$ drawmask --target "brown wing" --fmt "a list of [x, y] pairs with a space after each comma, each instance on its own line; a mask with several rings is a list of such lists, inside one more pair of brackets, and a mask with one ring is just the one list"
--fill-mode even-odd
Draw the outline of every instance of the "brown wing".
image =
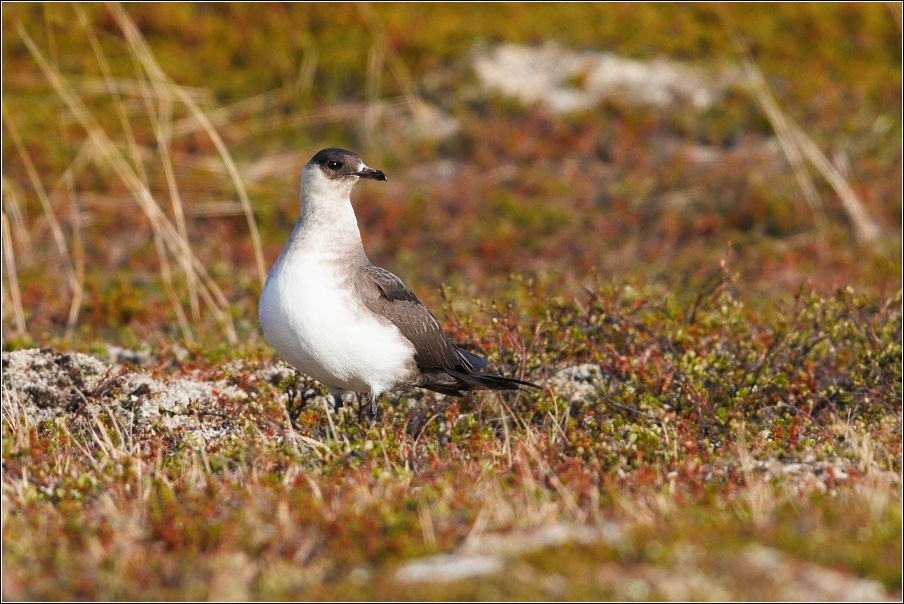
[[419, 367], [429, 369], [456, 370], [468, 374], [487, 365], [482, 358], [462, 350], [455, 346], [444, 333], [437, 320], [408, 287], [390, 271], [368, 264], [357, 271], [355, 278], [356, 290], [361, 294], [363, 304], [373, 312], [384, 317], [399, 328], [401, 332], [415, 347], [415, 362]]

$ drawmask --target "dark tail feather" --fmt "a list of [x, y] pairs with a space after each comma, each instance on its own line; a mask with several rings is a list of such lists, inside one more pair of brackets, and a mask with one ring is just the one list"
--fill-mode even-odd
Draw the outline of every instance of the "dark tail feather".
[[535, 388], [541, 387], [530, 382], [496, 375], [479, 373], [466, 374], [452, 370], [444, 370], [435, 372], [423, 373], [421, 382], [417, 386], [452, 396], [463, 396], [466, 392], [476, 390], [521, 390], [523, 386]]
[[475, 387], [474, 389], [505, 390], [520, 390], [522, 385], [535, 388], [541, 388], [533, 383], [525, 381], [496, 375], [480, 373], [466, 374], [453, 371], [446, 371], [450, 376]]
[[469, 371], [480, 371], [488, 366], [488, 361], [485, 359], [477, 355], [456, 346], [455, 349], [462, 364]]

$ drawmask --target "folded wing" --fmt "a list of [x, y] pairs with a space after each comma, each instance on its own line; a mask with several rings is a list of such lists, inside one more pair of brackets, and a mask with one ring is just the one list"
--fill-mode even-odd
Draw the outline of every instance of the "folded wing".
[[528, 382], [479, 372], [489, 365], [485, 359], [458, 347], [445, 335], [439, 323], [430, 311], [400, 279], [385, 269], [368, 264], [355, 273], [355, 289], [361, 296], [362, 301], [369, 310], [393, 323], [415, 347], [415, 362], [421, 371], [420, 380], [413, 385], [460, 397], [465, 391], [482, 389], [503, 390], [519, 389], [522, 385], [535, 386]]
[[357, 291], [363, 294], [363, 302], [368, 309], [392, 322], [414, 346], [416, 351], [415, 360], [418, 366], [424, 369], [443, 369], [462, 371], [468, 373], [484, 368], [488, 363], [480, 357], [459, 348], [446, 336], [437, 320], [429, 310], [399, 278], [387, 270], [368, 264], [357, 273]]

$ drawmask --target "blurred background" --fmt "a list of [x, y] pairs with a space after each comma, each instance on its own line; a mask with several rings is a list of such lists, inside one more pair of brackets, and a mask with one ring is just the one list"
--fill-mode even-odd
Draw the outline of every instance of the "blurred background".
[[738, 292], [753, 302], [791, 296], [801, 287], [823, 291], [850, 286], [880, 294], [901, 288], [902, 144], [900, 3], [742, 5], [612, 4], [19, 4], [2, 5], [3, 338], [6, 349], [38, 343], [86, 347], [102, 341], [130, 346], [167, 341], [262, 344], [256, 304], [265, 276], [298, 216], [299, 171], [313, 154], [328, 145], [349, 148], [389, 175], [388, 183], [363, 183], [352, 196], [369, 259], [401, 276], [431, 308], [441, 311], [440, 285], [447, 284], [452, 300], [516, 300], [526, 286], [545, 296], [576, 297], [591, 283], [615, 279], [655, 291], [690, 289], [723, 270], [738, 274]]

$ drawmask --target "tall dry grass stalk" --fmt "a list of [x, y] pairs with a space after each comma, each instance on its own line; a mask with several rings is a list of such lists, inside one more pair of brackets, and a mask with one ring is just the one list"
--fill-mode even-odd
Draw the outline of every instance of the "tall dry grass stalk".
[[[230, 343], [236, 343], [237, 337], [228, 310], [229, 302], [193, 252], [182, 220], [180, 225], [174, 226], [158, 204], [149, 186], [149, 181], [127, 117], [112, 81], [107, 63], [93, 36], [88, 34], [103, 70], [127, 140], [130, 158], [126, 157], [116, 144], [106, 133], [78, 95], [73, 90], [57, 69], [53, 67], [20, 24], [19, 32], [29, 51], [56, 93], [88, 135], [87, 145], [91, 148], [91, 159], [112, 170], [128, 188], [151, 223], [162, 274], [171, 303], [177, 315], [184, 337], [191, 343], [193, 335], [173, 284], [168, 254], [172, 254], [184, 271], [189, 288], [198, 294], [190, 293], [190, 300], [200, 295], [220, 325]], [[171, 196], [178, 216], [182, 215], [171, 164], [167, 151], [162, 151], [162, 160]], [[178, 100], [194, 102], [188, 94], [180, 94], [178, 87], [172, 86], [156, 90], [158, 101], [167, 92]], [[162, 124], [158, 114], [150, 114], [160, 141], [166, 139], [168, 128]], [[29, 173], [40, 198], [47, 199], [36, 172], [32, 168]], [[67, 251], [66, 258], [70, 283], [74, 286], [78, 281]], [[143, 96], [147, 102], [152, 95], [146, 90]], [[31, 164], [23, 155], [26, 166]], [[41, 203], [49, 208], [50, 203]]]
[[904, 8], [900, 2], [885, 2], [886, 6], [890, 12], [891, 16], [897, 27], [900, 33], [904, 32]]
[[[87, 97], [92, 96], [105, 96], [109, 94], [111, 83], [118, 94], [125, 96], [138, 96], [148, 93], [155, 99], [159, 98], [156, 91], [146, 89], [139, 80], [113, 77], [110, 81], [103, 78], [73, 74], [68, 74], [67, 78], [70, 85], [79, 95]], [[33, 73], [15, 73], [4, 76], [4, 83], [17, 90], [43, 90], [47, 79]], [[211, 105], [214, 101], [210, 91], [202, 88], [186, 86], [179, 86], [185, 94], [190, 96], [201, 105]], [[162, 94], [169, 96], [168, 92]]]
[[294, 97], [304, 97], [311, 93], [316, 73], [319, 57], [319, 53], [315, 50], [308, 50], [303, 57], [298, 76], [295, 82], [293, 93]]
[[811, 138], [779, 105], [772, 94], [767, 82], [751, 57], [747, 46], [728, 9], [723, 7], [719, 12], [726, 30], [740, 58], [752, 92], [772, 125], [784, 152], [795, 173], [805, 200], [813, 213], [817, 228], [821, 230], [826, 223], [824, 208], [805, 164], [804, 158], [821, 174], [837, 193], [851, 222], [857, 241], [862, 244], [875, 245], [879, 239], [881, 231], [845, 176], [832, 164]]
[[381, 54], [388, 62], [390, 70], [397, 84], [402, 91], [410, 112], [421, 131], [429, 137], [437, 136], [441, 134], [440, 128], [435, 119], [435, 112], [419, 93], [415, 80], [402, 59], [398, 55], [389, 41], [389, 37], [384, 26], [376, 16], [368, 3], [357, 3], [355, 5], [374, 39], [375, 43]]
[[380, 77], [383, 67], [384, 54], [381, 46], [375, 44], [370, 50], [367, 69], [365, 95], [366, 105], [364, 117], [364, 125], [365, 137], [368, 144], [373, 146], [377, 139], [377, 129], [380, 110], [379, 100]]
[[69, 202], [72, 230], [72, 240], [73, 248], [72, 253], [75, 269], [75, 277], [76, 281], [67, 322], [66, 338], [71, 339], [78, 320], [79, 313], [84, 295], [85, 270], [86, 260], [84, 246], [81, 215], [72, 172], [67, 170], [63, 177]]
[[2, 186], [3, 213], [8, 216], [12, 226], [10, 227], [13, 239], [25, 258], [28, 259], [32, 253], [32, 246], [31, 237], [23, 209], [23, 193], [17, 184], [3, 175], [0, 179]]
[[[217, 127], [228, 126], [242, 116], [266, 111], [279, 102], [279, 90], [272, 90], [232, 104], [209, 111], [203, 114], [207, 120], [206, 124]], [[192, 114], [175, 122], [172, 126], [171, 136], [182, 136], [205, 130], [205, 122], [196, 115]]]
[[[27, 333], [20, 291], [19, 287], [12, 238], [5, 210], [2, 214], [2, 243], [4, 266], [4, 271], [10, 291], [9, 302], [12, 306], [16, 328], [14, 333], [21, 338]], [[7, 307], [7, 301], [6, 286], [3, 290], [3, 304], [4, 312]]]
[[3, 122], [20, 158], [24, 165], [30, 181], [37, 196], [51, 232], [52, 238], [64, 266], [64, 270], [70, 288], [74, 289], [76, 285], [76, 277], [71, 257], [62, 228], [54, 213], [48, 194], [18, 132], [16, 125], [10, 115], [4, 103], [2, 109]]
[[155, 87], [169, 91], [184, 104], [199, 121], [217, 149], [231, 177], [244, 210], [251, 238], [259, 280], [262, 288], [267, 274], [260, 238], [249, 199], [239, 172], [225, 144], [205, 114], [192, 97], [186, 94], [169, 79], [154, 57], [138, 29], [119, 4], [110, 3], [110, 9], [126, 37], [130, 50], [150, 76]]
[[[150, 188], [150, 183], [143, 165], [143, 160], [122, 100], [113, 82], [112, 73], [103, 51], [83, 10], [76, 5], [75, 9], [103, 73], [109, 94], [113, 101], [122, 129], [125, 134], [133, 165], [145, 187]], [[149, 97], [150, 93], [144, 79], [138, 79], [139, 88], [158, 140], [158, 149], [170, 192], [179, 235], [184, 241], [188, 242], [188, 238], [181, 201], [172, 175], [173, 173], [168, 151], [169, 147], [161, 138], [161, 120], [156, 118], [154, 109]], [[176, 292], [165, 246], [159, 232], [154, 230], [154, 241], [168, 298], [176, 314], [183, 336], [190, 344], [193, 340], [193, 334]], [[181, 264], [186, 280], [193, 319], [197, 320], [200, 316], [197, 289], [197, 279], [189, 261], [185, 256], [180, 256]], [[162, 94], [157, 97], [161, 108], [160, 113], [168, 116], [172, 101], [168, 95]]]
[[[288, 91], [270, 91], [229, 106], [205, 111], [201, 104], [212, 104], [208, 90], [175, 85], [160, 66], [134, 22], [120, 5], [112, 2], [107, 7], [124, 35], [136, 75], [134, 79], [115, 77], [97, 36], [84, 10], [78, 4], [73, 7], [102, 73], [102, 77], [64, 76], [56, 66], [52, 32], [48, 33], [49, 50], [42, 51], [19, 23], [18, 32], [58, 98], [87, 135], [77, 154], [48, 194], [5, 107], [3, 117], [45, 214], [72, 294], [66, 334], [71, 337], [83, 302], [85, 272], [91, 259], [85, 257], [82, 229], [92, 220], [83, 218], [81, 205], [114, 212], [123, 206], [119, 200], [112, 205], [94, 194], [78, 192], [76, 177], [88, 163], [112, 171], [125, 186], [150, 222], [160, 277], [184, 339], [191, 344], [195, 339], [193, 324], [199, 321], [202, 303], [209, 309], [231, 344], [237, 340], [226, 297], [193, 252], [185, 217], [243, 213], [249, 230], [258, 280], [263, 285], [266, 273], [261, 242], [244, 180], [216, 128], [227, 127], [239, 133], [244, 126], [234, 124], [240, 117], [267, 114], [266, 129], [298, 128], [340, 121], [361, 120], [367, 140], [373, 145], [381, 115], [398, 107], [407, 109], [422, 132], [430, 136], [437, 127], [434, 111], [420, 95], [413, 78], [389, 42], [384, 27], [366, 5], [358, 8], [375, 41], [368, 61], [366, 101], [307, 109], [283, 119], [281, 111], [293, 97], [309, 95], [320, 59], [316, 51], [306, 52], [297, 76]], [[177, 182], [171, 151], [173, 138], [202, 131], [214, 144], [219, 159], [204, 163], [204, 167], [230, 178], [239, 201], [209, 203], [204, 207], [187, 207]], [[10, 200], [10, 230], [16, 244], [28, 259], [30, 244], [12, 183], [3, 180], [5, 198]], [[144, 104], [144, 115], [150, 122], [156, 144], [152, 153], [141, 145], [124, 95], [135, 97]], [[120, 134], [107, 133], [86, 97], [104, 95], [111, 100], [119, 125]], [[72, 232], [69, 241], [53, 211], [55, 200], [68, 199]], [[380, 83], [384, 67], [388, 67], [402, 96], [381, 99]], [[164, 194], [153, 189], [147, 163], [153, 160], [167, 186]], [[38, 84], [32, 76], [14, 76], [19, 84], [30, 86]], [[177, 108], [184, 108], [189, 115], [176, 120]], [[188, 307], [183, 308], [183, 296], [187, 297]]]

